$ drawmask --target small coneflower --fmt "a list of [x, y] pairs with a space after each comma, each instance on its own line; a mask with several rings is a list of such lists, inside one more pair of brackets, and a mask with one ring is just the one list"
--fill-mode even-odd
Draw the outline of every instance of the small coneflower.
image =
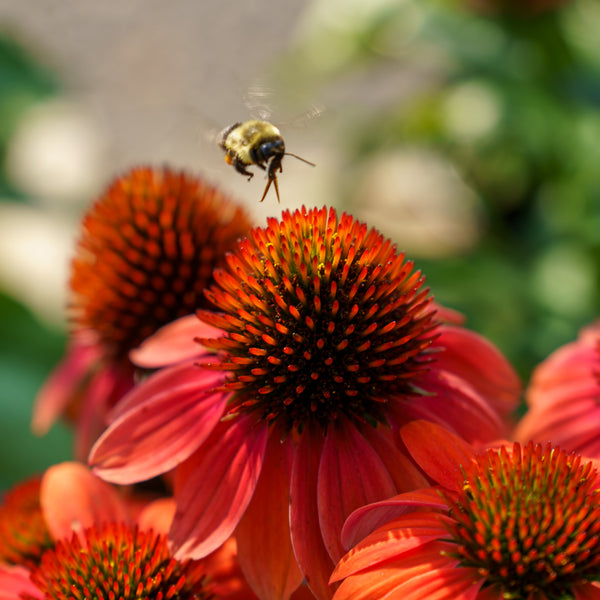
[[542, 442], [549, 441], [562, 447], [593, 458], [600, 458], [600, 322], [584, 328], [577, 340], [567, 344], [555, 351], [535, 369], [526, 392], [528, 411], [518, 424], [515, 433], [515, 439], [522, 442], [530, 440]]
[[54, 547], [43, 555], [40, 565], [31, 571], [31, 580], [39, 590], [39, 594], [22, 594], [23, 600], [37, 600], [41, 598], [60, 600], [72, 598], [95, 600], [102, 598], [120, 600], [132, 600], [140, 598], [163, 600], [174, 598], [181, 600], [207, 600], [213, 597], [206, 584], [204, 568], [200, 561], [177, 561], [170, 553], [165, 536], [121, 524], [112, 524], [87, 529], [69, 539], [57, 542]]
[[[390, 240], [347, 215], [323, 208], [284, 213], [281, 221], [271, 218], [265, 227], [254, 229], [227, 258], [227, 268], [217, 270], [207, 295], [219, 312], [199, 311], [199, 319], [222, 332], [218, 337], [197, 333], [203, 348], [215, 353], [210, 360], [191, 360], [160, 371], [135, 388], [114, 410], [112, 424], [92, 450], [90, 460], [99, 475], [111, 481], [128, 483], [152, 477], [176, 467], [175, 492], [178, 507], [170, 535], [181, 556], [199, 557], [215, 549], [235, 530], [243, 569], [260, 598], [285, 599], [304, 578], [318, 598], [330, 598], [329, 575], [344, 551], [339, 536], [344, 519], [358, 506], [427, 484], [423, 475], [407, 455], [397, 437], [399, 425], [419, 417], [444, 423], [471, 441], [488, 441], [504, 434], [504, 417], [513, 409], [519, 393], [519, 381], [502, 355], [485, 339], [439, 317], [450, 314], [434, 306], [422, 276]], [[158, 342], [168, 354], [169, 344], [164, 334]]]
[[75, 256], [72, 262], [70, 282], [69, 313], [72, 331], [67, 355], [39, 393], [34, 411], [33, 429], [43, 434], [61, 412], [77, 420], [78, 456], [85, 456], [91, 444], [103, 429], [105, 412], [132, 386], [134, 369], [128, 357], [129, 351], [164, 325], [208, 304], [202, 292], [212, 280], [213, 269], [223, 264], [224, 256], [250, 228], [249, 218], [241, 208], [216, 189], [197, 177], [166, 168], [134, 168], [116, 179], [84, 215]]
[[[596, 465], [577, 454], [530, 442], [522, 447], [519, 443], [475, 452], [461, 440], [432, 423], [414, 422], [403, 428], [402, 436], [408, 448], [431, 477], [445, 485], [401, 495], [357, 510], [346, 522], [343, 533], [344, 541], [354, 548], [336, 566], [332, 580], [343, 580], [335, 595], [335, 600], [386, 598], [456, 600], [588, 600], [600, 597], [600, 482]], [[377, 528], [363, 538], [364, 532]]]
[[17, 486], [6, 494], [0, 509], [0, 598], [30, 599], [109, 598], [196, 599], [257, 600], [240, 572], [235, 541], [232, 537], [214, 553], [199, 561], [181, 561], [175, 558], [169, 546], [167, 535], [174, 513], [174, 504], [170, 498], [147, 499], [119, 490], [94, 476], [85, 466], [77, 463], [63, 463], [50, 468], [42, 475]]

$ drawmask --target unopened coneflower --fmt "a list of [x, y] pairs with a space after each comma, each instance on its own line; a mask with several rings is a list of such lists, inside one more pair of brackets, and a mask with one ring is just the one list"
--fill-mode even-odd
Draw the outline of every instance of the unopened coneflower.
[[66, 356], [38, 394], [32, 426], [37, 433], [44, 433], [61, 412], [77, 422], [78, 456], [85, 456], [91, 444], [103, 429], [105, 413], [133, 384], [134, 368], [128, 357], [129, 352], [164, 325], [207, 305], [203, 291], [212, 281], [213, 269], [223, 264], [224, 256], [250, 228], [249, 218], [240, 207], [215, 188], [196, 176], [168, 168], [137, 167], [116, 178], [84, 215], [71, 270], [69, 299], [70, 343]]
[[[433, 479], [445, 481], [446, 485], [405, 494], [361, 508], [351, 515], [344, 527], [344, 540], [355, 547], [337, 564], [332, 580], [343, 580], [335, 595], [335, 600], [402, 597], [408, 600], [423, 600], [434, 597], [440, 600], [567, 600], [600, 598], [600, 481], [595, 463], [547, 444], [505, 445], [469, 454], [464, 443], [430, 423], [416, 423], [405, 426], [403, 433], [408, 449], [420, 459], [420, 464]], [[372, 527], [385, 518], [389, 521], [361, 539], [365, 527]]]
[[[284, 598], [304, 579], [318, 598], [330, 598], [329, 575], [344, 551], [339, 536], [344, 519], [357, 507], [427, 483], [396, 438], [399, 425], [416, 418], [426, 418], [446, 424], [470, 441], [488, 441], [504, 434], [505, 420], [518, 398], [519, 382], [509, 364], [489, 342], [461, 327], [445, 322], [446, 309], [434, 306], [423, 276], [389, 239], [346, 214], [323, 208], [283, 213], [282, 220], [268, 219], [266, 227], [257, 227], [228, 255], [226, 268], [217, 270], [207, 296], [217, 310], [199, 310], [201, 322], [221, 331], [220, 337], [197, 334], [203, 348], [215, 354], [161, 370], [132, 391], [114, 411], [112, 424], [92, 450], [90, 460], [99, 475], [111, 481], [129, 483], [154, 476], [176, 467], [175, 492], [178, 507], [170, 534], [179, 555], [197, 558], [211, 551], [235, 530], [243, 569], [260, 598]], [[168, 342], [164, 336], [157, 343], [168, 353]]]

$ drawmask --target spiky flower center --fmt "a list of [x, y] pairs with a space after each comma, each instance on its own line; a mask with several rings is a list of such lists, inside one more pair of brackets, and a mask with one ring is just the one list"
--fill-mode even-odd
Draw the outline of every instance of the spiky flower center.
[[84, 217], [77, 253], [72, 263], [71, 288], [71, 316], [75, 328], [91, 330], [97, 334], [108, 356], [120, 358], [163, 325], [206, 305], [203, 290], [212, 280], [213, 269], [222, 263], [224, 254], [250, 229], [250, 222], [245, 213], [216, 189], [188, 174], [167, 169], [136, 168], [116, 179]]
[[207, 296], [222, 313], [199, 312], [200, 318], [226, 331], [226, 336], [215, 340], [202, 340], [203, 344], [226, 353], [226, 359], [214, 368], [228, 369], [232, 373], [228, 386], [235, 391], [231, 410], [251, 411], [262, 419], [281, 422], [286, 430], [303, 426], [310, 419], [324, 427], [342, 415], [373, 424], [385, 421], [384, 405], [389, 399], [415, 394], [420, 377], [432, 359], [428, 351], [436, 326], [428, 290], [422, 288], [424, 279], [392, 244], [376, 231], [344, 214], [339, 219], [335, 211], [324, 209], [283, 213], [282, 222], [270, 218], [266, 228], [255, 228], [228, 258], [228, 270], [219, 270]]
[[[179, 562], [170, 555], [165, 537], [150, 532], [143, 532], [125, 525], [112, 524], [99, 528], [93, 527], [84, 531], [81, 539], [75, 534], [70, 541], [61, 541], [43, 555], [40, 567], [32, 571], [31, 578], [46, 599], [68, 600], [206, 600], [211, 597], [204, 585], [204, 571], [199, 562]], [[24, 600], [35, 600], [30, 596]]]
[[576, 583], [600, 580], [600, 495], [598, 473], [591, 462], [583, 463], [580, 456], [530, 442], [525, 447], [515, 444], [511, 453], [505, 448], [487, 451], [468, 469], [459, 499], [449, 501], [456, 524], [449, 527], [456, 546], [456, 555], [462, 565], [476, 568], [487, 584], [499, 588], [507, 600], [541, 596], [553, 600], [565, 600], [573, 597], [569, 591]]
[[40, 500], [40, 489], [41, 481], [40, 477], [34, 477], [14, 487], [5, 494], [0, 509], [0, 562], [30, 566], [38, 563], [44, 551], [52, 546], [53, 542], [41, 509]]

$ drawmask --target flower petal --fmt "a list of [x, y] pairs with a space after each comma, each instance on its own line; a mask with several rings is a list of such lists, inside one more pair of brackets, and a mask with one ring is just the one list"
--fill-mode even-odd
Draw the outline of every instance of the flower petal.
[[407, 449], [420, 467], [435, 481], [449, 489], [456, 489], [457, 481], [457, 476], [460, 472], [460, 468], [469, 464], [475, 455], [473, 448], [462, 439], [439, 425], [423, 420], [419, 420], [409, 423], [400, 429], [400, 435]]
[[439, 542], [428, 543], [421, 551], [411, 553], [399, 561], [390, 561], [373, 569], [351, 576], [344, 580], [335, 595], [334, 600], [475, 600], [484, 578], [475, 578], [473, 570], [455, 567], [454, 562], [442, 553], [447, 550], [447, 545]]
[[341, 536], [344, 547], [351, 548], [372, 532], [384, 524], [408, 512], [425, 507], [444, 511], [448, 509], [437, 488], [428, 488], [398, 495], [394, 497], [367, 505], [356, 510], [349, 516], [344, 525]]
[[23, 595], [41, 599], [45, 597], [40, 590], [30, 579], [30, 571], [24, 567], [0, 564], [0, 600], [17, 600], [23, 597]]
[[440, 369], [448, 371], [470, 383], [485, 400], [493, 406], [501, 415], [506, 416], [515, 409], [521, 392], [521, 383], [517, 374], [505, 357], [490, 341], [475, 332], [459, 327], [451, 325], [446, 325], [439, 328], [440, 334], [433, 345], [445, 347], [445, 351], [436, 356], [436, 364]]
[[87, 467], [79, 463], [67, 462], [49, 467], [42, 478], [40, 493], [40, 504], [50, 532], [55, 539], [69, 538], [74, 531], [80, 531], [93, 525], [109, 521], [126, 522], [130, 521], [127, 509], [114, 488], [94, 475]]
[[200, 321], [196, 315], [192, 314], [165, 325], [136, 348], [130, 351], [129, 356], [130, 360], [136, 365], [143, 368], [154, 369], [174, 364], [200, 356], [208, 352], [195, 340], [199, 337], [206, 338], [220, 337], [224, 332]]
[[136, 520], [141, 530], [148, 530], [152, 529], [155, 533], [162, 535], [167, 535], [171, 527], [176, 508], [174, 498], [160, 498], [150, 502], [142, 508], [137, 516]]
[[254, 493], [263, 463], [268, 435], [268, 425], [256, 426], [254, 420], [240, 415], [234, 422], [226, 421], [219, 424], [208, 439], [176, 473], [175, 497], [177, 502], [177, 509], [170, 534], [178, 558], [202, 558], [216, 549], [229, 537], [237, 526]]
[[411, 513], [389, 522], [373, 532], [351, 549], [338, 563], [330, 581], [338, 581], [368, 568], [375, 567], [380, 563], [390, 560], [403, 560], [401, 555], [435, 540], [442, 539], [448, 536], [447, 530], [442, 525], [443, 516], [437, 513]]
[[44, 435], [56, 421], [65, 410], [68, 404], [73, 400], [84, 383], [85, 377], [89, 375], [93, 365], [100, 359], [100, 351], [97, 345], [82, 341], [76, 338], [68, 349], [65, 357], [53, 371], [38, 392], [34, 404], [31, 426], [33, 432], [37, 435]]
[[127, 407], [126, 411], [119, 411], [119, 417], [99, 439], [92, 449], [89, 460], [95, 471], [101, 478], [117, 483], [130, 483], [145, 480], [168, 471], [189, 457], [210, 434], [221, 417], [228, 397], [226, 393], [214, 390], [223, 382], [224, 375], [220, 372], [204, 371], [189, 363], [158, 371], [145, 382], [137, 386], [122, 401]]
[[318, 504], [320, 527], [326, 547], [333, 561], [337, 562], [345, 553], [341, 543], [340, 535], [344, 521], [355, 509], [378, 500], [397, 495], [397, 489], [381, 458], [351, 422], [345, 421], [329, 426], [320, 461], [318, 479]]
[[85, 461], [94, 443], [107, 428], [107, 416], [112, 406], [127, 394], [134, 385], [134, 374], [130, 364], [125, 368], [121, 365], [109, 364], [93, 373], [85, 391], [85, 397], [80, 406], [75, 432], [74, 454], [77, 460]]
[[324, 544], [319, 522], [317, 500], [317, 487], [319, 466], [324, 440], [320, 431], [307, 426], [304, 430], [296, 447], [292, 469], [290, 518], [292, 541], [295, 554], [308, 586], [319, 600], [325, 600], [332, 597], [334, 588], [329, 586], [328, 581], [334, 566]]
[[407, 415], [415, 419], [425, 419], [429, 421], [436, 422], [447, 428], [451, 429], [471, 443], [486, 443], [506, 436], [506, 425], [493, 408], [477, 391], [461, 378], [448, 372], [432, 370], [422, 380], [420, 387], [428, 393], [409, 402], [399, 403], [401, 407], [391, 407], [396, 410], [401, 409], [405, 423]]
[[238, 544], [239, 560], [246, 578], [259, 597], [274, 600], [287, 600], [297, 587], [301, 584], [303, 577], [295, 558], [291, 542], [289, 518], [290, 483], [292, 456], [292, 447], [289, 439], [282, 443], [278, 435], [271, 434], [269, 439], [265, 459], [258, 484], [251, 502], [235, 532]]

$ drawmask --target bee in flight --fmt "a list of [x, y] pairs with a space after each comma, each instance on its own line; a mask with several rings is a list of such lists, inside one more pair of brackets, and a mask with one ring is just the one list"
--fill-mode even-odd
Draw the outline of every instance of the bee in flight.
[[217, 143], [226, 153], [225, 159], [227, 163], [233, 165], [238, 172], [248, 176], [249, 181], [255, 173], [248, 171], [246, 167], [256, 165], [267, 172], [267, 184], [260, 202], [264, 200], [271, 185], [273, 183], [278, 201], [280, 202], [277, 178], [277, 171], [282, 172], [282, 160], [285, 155], [292, 156], [312, 166], [316, 164], [294, 154], [285, 151], [285, 143], [278, 128], [267, 121], [259, 120], [250, 120], [242, 123], [238, 122], [224, 129], [217, 138]]

